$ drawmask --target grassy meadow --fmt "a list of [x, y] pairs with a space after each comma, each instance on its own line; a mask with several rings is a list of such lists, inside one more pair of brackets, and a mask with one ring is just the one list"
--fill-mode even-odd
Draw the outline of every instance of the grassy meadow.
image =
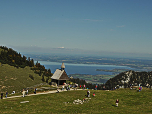
[[[13, 66], [7, 65], [9, 64], [3, 64], [2, 67], [0, 62], [0, 92], [5, 92], [7, 90], [10, 94], [13, 90], [14, 91], [18, 92], [24, 88], [32, 86], [38, 84], [42, 83], [42, 77], [37, 74], [34, 73], [34, 71], [30, 70], [30, 67], [21, 68], [17, 68]], [[28, 76], [31, 75], [34, 77], [34, 80], [33, 80]]]
[[[87, 102], [82, 103], [84, 104], [73, 104], [73, 101], [78, 99], [82, 100], [85, 96], [87, 92], [87, 90], [82, 90], [68, 91], [43, 95], [32, 96], [21, 98], [4, 99], [0, 100], [0, 113], [19, 113], [17, 114], [24, 113], [41, 113], [45, 114], [54, 113], [95, 113], [93, 114], [100, 113], [110, 113], [115, 114], [120, 113], [129, 114], [127, 113], [135, 114], [139, 113], [140, 114], [148, 114], [152, 113], [152, 100], [151, 93], [152, 95], [152, 90], [144, 88], [141, 92], [137, 92], [137, 90], [121, 89], [112, 91], [98, 90], [91, 90], [91, 99]], [[119, 101], [119, 106], [115, 108], [115, 101], [118, 97]], [[19, 103], [22, 101], [30, 101], [27, 103]], [[92, 95], [94, 91], [96, 95], [94, 98]]]

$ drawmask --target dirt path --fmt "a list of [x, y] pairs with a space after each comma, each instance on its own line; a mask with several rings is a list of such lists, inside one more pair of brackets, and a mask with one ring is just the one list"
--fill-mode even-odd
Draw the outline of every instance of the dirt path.
[[[57, 93], [57, 90], [51, 90], [53, 91], [48, 91], [40, 93], [33, 94], [25, 95], [25, 97], [36, 95], [49, 94], [53, 93]], [[14, 96], [6, 97], [8, 98], [3, 97], [3, 99], [8, 99], [12, 98], [23, 97], [23, 95], [17, 95], [19, 96]], [[63, 90], [59, 90], [59, 92], [66, 92], [68, 90], [61, 91]], [[74, 91], [81, 90], [82, 90], [82, 89], [78, 89]], [[75, 89], [70, 89], [70, 91], [73, 90]]]

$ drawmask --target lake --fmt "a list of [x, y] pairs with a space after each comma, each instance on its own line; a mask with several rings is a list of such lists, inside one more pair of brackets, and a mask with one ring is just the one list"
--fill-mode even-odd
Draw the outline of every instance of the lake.
[[[98, 69], [108, 70], [117, 69], [121, 69], [132, 70], [136, 70], [127, 66], [123, 66], [109, 65], [105, 65], [89, 64], [76, 64], [68, 63], [64, 63], [65, 67], [65, 70], [68, 75], [73, 74], [82, 74], [97, 75], [112, 75], [113, 73], [113, 72], [97, 71], [95, 70]], [[62, 63], [55, 62], [43, 61], [37, 61], [42, 65], [44, 65], [46, 69], [51, 69], [51, 72], [54, 73], [56, 69], [60, 69], [62, 64]]]

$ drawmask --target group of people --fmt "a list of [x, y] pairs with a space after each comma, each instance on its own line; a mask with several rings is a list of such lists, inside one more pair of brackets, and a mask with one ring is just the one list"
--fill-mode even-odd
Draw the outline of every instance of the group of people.
[[[87, 95], [85, 96], [90, 97], [90, 91], [88, 89], [87, 94]], [[95, 97], [95, 91], [93, 94], [93, 97]]]
[[[65, 88], [67, 91], [70, 90], [71, 86], [72, 88], [73, 86], [74, 90], [77, 90], [78, 86], [81, 90], [81, 87], [84, 91], [86, 89], [86, 85], [84, 84], [85, 85], [81, 85], [77, 86], [79, 85], [75, 83], [72, 87], [70, 84], [63, 83], [61, 91], [62, 90], [63, 92]], [[95, 90], [97, 90], [97, 84], [95, 87]], [[87, 89], [88, 89], [88, 88], [87, 87]]]
[[[23, 88], [23, 92], [21, 93], [23, 93], [23, 97], [25, 97], [25, 92], [26, 94], [27, 96], [28, 94], [28, 89], [25, 91]], [[87, 97], [90, 97], [90, 91], [88, 89], [87, 93]], [[115, 103], [116, 103], [116, 107], [118, 107], [119, 100], [117, 99]], [[69, 87], [70, 89], [70, 85], [66, 86], [68, 87], [67, 90], [67, 91], [70, 90]], [[6, 91], [5, 97], [7, 98], [8, 92]], [[38, 89], [34, 88], [34, 92], [36, 95], [36, 90]], [[3, 93], [1, 93], [1, 99], [3, 99]], [[142, 87], [140, 85], [139, 91], [141, 91]], [[64, 84], [62, 87], [62, 90], [64, 90]], [[93, 97], [95, 97], [95, 93], [93, 93]], [[59, 92], [58, 88], [57, 91]], [[81, 86], [81, 85], [80, 84], [80, 86]], [[84, 87], [85, 87], [85, 86], [84, 85]]]
[[[61, 91], [62, 90], [63, 92], [65, 87], [67, 91], [70, 90], [71, 86], [70, 84], [63, 83]], [[77, 91], [78, 84], [75, 83], [74, 87], [73, 85], [75, 91], [76, 89]]]
[[[6, 91], [5, 97], [7, 98], [8, 92]], [[3, 99], [3, 94], [5, 93], [1, 93], [1, 99]]]
[[[29, 92], [29, 91], [27, 88], [25, 92], [24, 88], [22, 92], [24, 98], [26, 94], [27, 96]], [[37, 90], [37, 88], [34, 88], [34, 94], [36, 94]]]
[[23, 96], [24, 98], [26, 93], [27, 96], [28, 94], [28, 88], [25, 92], [24, 88], [22, 92]]
[[81, 85], [78, 87], [83, 88], [83, 89], [84, 91], [86, 87], [84, 83], [83, 87]]

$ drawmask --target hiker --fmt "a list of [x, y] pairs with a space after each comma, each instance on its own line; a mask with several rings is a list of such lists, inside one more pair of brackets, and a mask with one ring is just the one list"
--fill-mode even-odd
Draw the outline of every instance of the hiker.
[[28, 95], [28, 90], [27, 88], [26, 94]]
[[1, 99], [3, 99], [3, 93], [1, 93]]
[[78, 84], [75, 84], [76, 89], [77, 91], [78, 85]]
[[139, 91], [140, 93], [141, 89], [139, 86]]
[[93, 97], [95, 97], [95, 93], [93, 93]]
[[85, 83], [83, 89], [84, 91], [85, 89]]
[[21, 93], [23, 93], [23, 97], [25, 97], [25, 90], [23, 88], [23, 92]]
[[64, 91], [64, 84], [62, 87], [62, 91]]
[[77, 90], [78, 85], [75, 83], [74, 89], [75, 88], [74, 90]]
[[81, 90], [81, 86], [80, 84], [80, 88]]
[[70, 85], [69, 83], [68, 88], [70, 91]]
[[97, 84], [95, 87], [95, 90], [97, 90]]
[[119, 100], [117, 99], [115, 103], [116, 103], [116, 107], [118, 107]]
[[67, 84], [66, 88], [67, 92], [69, 89]]
[[34, 89], [34, 94], [36, 94], [36, 92], [37, 88]]
[[6, 90], [6, 96], [5, 96], [7, 99], [8, 92]]

